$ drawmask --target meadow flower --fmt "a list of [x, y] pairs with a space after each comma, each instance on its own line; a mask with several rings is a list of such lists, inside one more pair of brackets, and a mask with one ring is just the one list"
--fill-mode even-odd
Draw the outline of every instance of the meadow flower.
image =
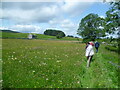
[[59, 62], [58, 63], [62, 61], [58, 60], [55, 62]]
[[64, 55], [67, 57], [68, 57], [68, 55]]
[[48, 80], [48, 78], [45, 79]]
[[0, 83], [4, 81], [2, 80], [0, 80]]
[[13, 53], [15, 53], [14, 51]]
[[60, 81], [59, 81], [61, 85], [62, 83], [61, 79]]
[[80, 83], [80, 81], [76, 82], [79, 83]]
[[41, 63], [44, 65], [46, 65], [46, 63]]
[[31, 71], [34, 73], [36, 71]]

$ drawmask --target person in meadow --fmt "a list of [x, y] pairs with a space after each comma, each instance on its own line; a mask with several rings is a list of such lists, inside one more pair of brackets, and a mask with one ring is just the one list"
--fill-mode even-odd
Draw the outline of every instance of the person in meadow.
[[85, 55], [87, 58], [87, 67], [91, 66], [90, 65], [90, 63], [94, 54], [94, 48], [93, 50], [94, 43], [93, 42], [89, 42], [86, 46], [86, 51]]
[[100, 43], [96, 41], [95, 43], [96, 53], [98, 52], [98, 49], [100, 45]]

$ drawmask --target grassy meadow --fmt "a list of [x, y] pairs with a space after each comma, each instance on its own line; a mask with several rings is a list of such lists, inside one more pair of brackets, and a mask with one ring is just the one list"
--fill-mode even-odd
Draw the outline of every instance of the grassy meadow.
[[116, 52], [112, 52], [105, 49], [105, 45], [102, 44], [99, 49], [99, 52], [94, 55], [93, 59], [89, 68], [86, 68], [86, 60], [87, 62], [85, 55], [85, 44], [71, 41], [63, 41], [57, 40], [59, 41], [51, 40], [37, 40], [13, 39], [2, 39], [2, 81], [3, 79], [2, 84], [3, 88], [118, 88], [118, 65], [117, 67], [118, 60], [118, 56]]
[[[21, 39], [27, 39], [29, 34], [30, 33], [19, 33], [5, 32], [0, 32], [0, 38], [11, 39], [18, 39], [16, 38]], [[76, 41], [76, 40], [79, 41], [77, 40], [82, 41], [82, 39], [78, 38], [80, 39], [69, 37], [64, 37], [60, 39], [57, 39], [56, 36], [52, 36], [41, 34], [34, 34], [34, 33], [32, 34], [37, 36], [37, 39], [48, 40], [63, 40]]]

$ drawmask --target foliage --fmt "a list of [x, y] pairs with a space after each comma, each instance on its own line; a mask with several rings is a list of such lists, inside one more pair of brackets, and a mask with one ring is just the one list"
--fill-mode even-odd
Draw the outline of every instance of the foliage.
[[64, 38], [64, 33], [61, 32], [57, 34], [56, 37], [58, 39], [62, 38], [63, 36]]
[[88, 15], [82, 19], [79, 25], [78, 31], [77, 31], [79, 35], [81, 35], [83, 38], [88, 39], [94, 39], [98, 38], [103, 37], [105, 36], [105, 32], [104, 27], [103, 27], [105, 23], [104, 19], [100, 17], [96, 14], [91, 13], [91, 14]]
[[69, 35], [66, 37], [73, 37], [75, 36]]
[[89, 38], [91, 39], [87, 38], [88, 39], [84, 38], [82, 42], [83, 43], [87, 43], [91, 41], [94, 41], [94, 39]]
[[108, 33], [113, 33], [113, 35], [116, 30], [117, 32], [120, 26], [120, 1], [116, 1], [118, 2], [111, 2], [110, 5], [112, 6], [106, 13], [107, 17], [106, 18], [106, 24], [105, 28]]
[[[52, 29], [49, 29], [44, 32], [45, 35], [56, 36], [58, 35], [58, 36], [65, 37], [65, 35], [64, 32], [60, 31], [60, 30], [52, 30]], [[59, 34], [59, 35], [58, 34]]]

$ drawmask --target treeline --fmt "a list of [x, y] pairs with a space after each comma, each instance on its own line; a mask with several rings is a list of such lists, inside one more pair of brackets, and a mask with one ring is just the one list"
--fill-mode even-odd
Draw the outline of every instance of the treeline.
[[9, 30], [4, 30], [0, 29], [0, 32], [4, 32], [13, 33], [20, 33], [20, 32]]
[[59, 30], [47, 29], [44, 33], [44, 35], [56, 36], [56, 38], [61, 38], [66, 36], [64, 32]]

